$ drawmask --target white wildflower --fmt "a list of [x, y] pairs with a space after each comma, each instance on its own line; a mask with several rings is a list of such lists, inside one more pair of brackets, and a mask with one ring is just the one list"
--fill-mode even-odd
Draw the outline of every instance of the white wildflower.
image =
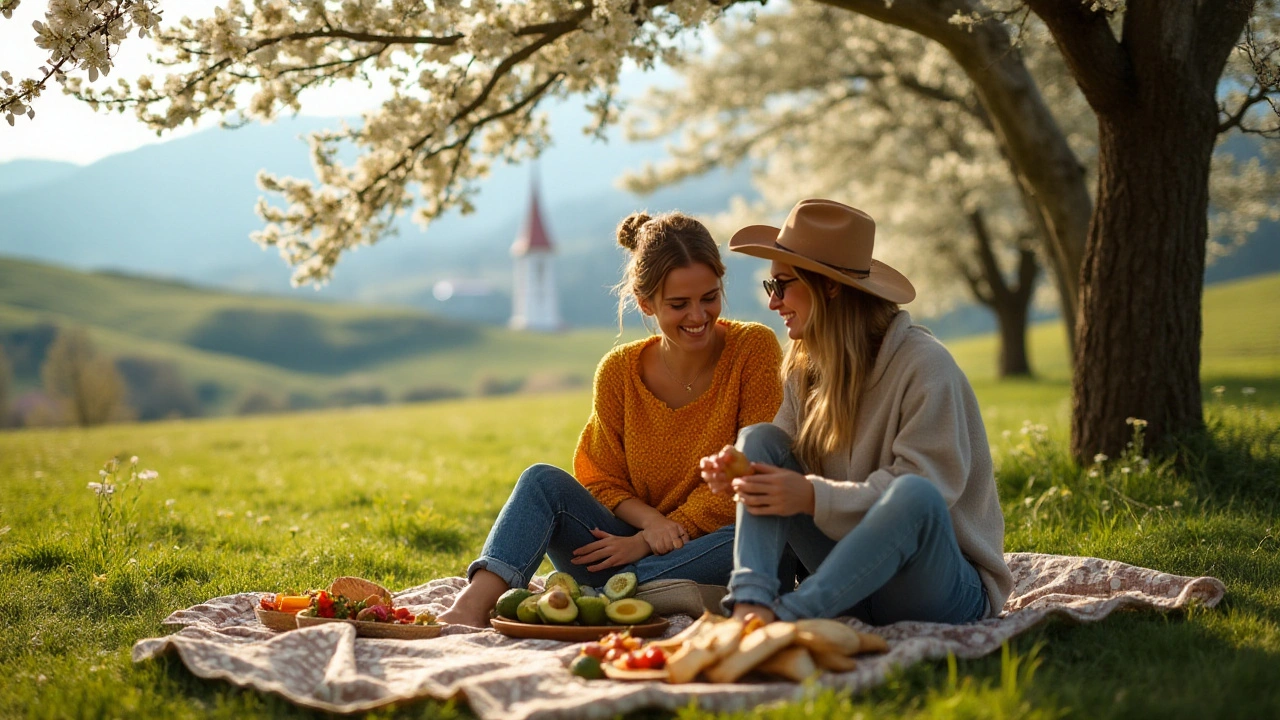
[[1256, 392], [1256, 388], [1252, 387], [1242, 387], [1241, 391], [1243, 395], [1248, 396], [1254, 395]]
[[1099, 453], [1094, 456], [1093, 460], [1094, 464], [1100, 464], [1105, 462], [1109, 459], [1107, 455], [1103, 453]]
[[144, 470], [138, 474], [138, 479], [143, 481], [147, 481], [155, 479], [159, 477], [158, 472], [154, 470], [148, 469], [149, 470]]

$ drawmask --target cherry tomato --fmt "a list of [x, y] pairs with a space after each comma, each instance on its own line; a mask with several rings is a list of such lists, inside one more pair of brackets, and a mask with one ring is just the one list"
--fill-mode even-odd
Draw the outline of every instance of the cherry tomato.
[[640, 651], [640, 658], [644, 667], [650, 669], [661, 669], [665, 667], [666, 661], [666, 656], [664, 651], [658, 647], [651, 646]]

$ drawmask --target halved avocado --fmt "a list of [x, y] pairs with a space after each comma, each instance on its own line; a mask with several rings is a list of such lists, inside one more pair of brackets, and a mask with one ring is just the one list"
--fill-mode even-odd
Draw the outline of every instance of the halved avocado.
[[636, 593], [637, 577], [635, 573], [629, 572], [625, 572], [614, 575], [610, 578], [604, 588], [604, 593], [611, 601], [615, 601], [630, 597]]
[[517, 618], [520, 622], [534, 624], [541, 624], [542, 620], [538, 610], [538, 601], [543, 593], [536, 593], [530, 595], [520, 602], [517, 608]]
[[512, 588], [501, 595], [495, 605], [495, 613], [500, 617], [512, 620], [518, 620], [517, 608], [523, 600], [533, 594], [531, 591], [521, 588]]
[[591, 586], [584, 585], [580, 587], [581, 594], [580, 597], [596, 597], [601, 596], [601, 593]]
[[570, 624], [578, 617], [579, 611], [574, 601], [562, 587], [557, 587], [543, 594], [537, 603], [537, 611], [545, 622], [551, 624]]
[[545, 590], [549, 591], [556, 587], [563, 587], [572, 600], [581, 596], [581, 590], [577, 581], [570, 574], [563, 572], [557, 571], [550, 574], [547, 578], [545, 584]]
[[639, 624], [648, 620], [653, 615], [653, 606], [646, 601], [633, 598], [627, 598], [609, 604], [605, 609], [607, 617], [615, 623], [629, 625]]
[[579, 613], [579, 619], [582, 624], [591, 626], [604, 625], [608, 623], [606, 608], [609, 603], [608, 599], [603, 597], [590, 597], [584, 596], [575, 600]]

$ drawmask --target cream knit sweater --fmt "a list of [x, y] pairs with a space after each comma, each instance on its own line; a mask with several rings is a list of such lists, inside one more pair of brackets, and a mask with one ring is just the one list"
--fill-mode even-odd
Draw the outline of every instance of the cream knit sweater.
[[[809, 477], [815, 494], [815, 523], [827, 536], [838, 540], [853, 529], [896, 477], [909, 473], [922, 476], [937, 485], [948, 507], [961, 551], [977, 568], [990, 600], [989, 616], [1000, 613], [1013, 585], [1012, 576], [1003, 559], [1004, 520], [998, 498], [986, 432], [972, 388], [948, 351], [927, 329], [912, 324], [908, 313], [900, 310], [889, 327], [861, 397], [854, 438], [849, 449], [827, 455]], [[794, 438], [798, 431], [801, 404], [793, 380], [785, 384], [784, 401], [773, 422]]]

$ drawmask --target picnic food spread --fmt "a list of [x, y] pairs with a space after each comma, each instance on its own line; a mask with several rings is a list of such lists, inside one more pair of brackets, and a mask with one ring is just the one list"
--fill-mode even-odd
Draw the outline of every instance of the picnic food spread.
[[[355, 622], [358, 628], [368, 623], [391, 625], [438, 626], [434, 615], [428, 612], [415, 614], [404, 607], [395, 607], [389, 591], [377, 584], [361, 578], [339, 577], [325, 590], [312, 590], [303, 595], [269, 594], [260, 599], [257, 614], [260, 621], [276, 630], [288, 630], [315, 623], [306, 620], [334, 620]], [[410, 636], [403, 634], [399, 635], [378, 633], [380, 637]]]
[[603, 676], [620, 680], [660, 680], [675, 684], [691, 682], [700, 676], [709, 682], [732, 683], [754, 672], [800, 682], [822, 671], [848, 672], [856, 668], [855, 654], [888, 651], [887, 643], [878, 635], [861, 633], [836, 620], [818, 619], [765, 623], [753, 615], [741, 620], [705, 614], [673, 638], [646, 643], [625, 633], [608, 635], [597, 643], [588, 643], [570, 665], [570, 671], [582, 678], [595, 679]]

